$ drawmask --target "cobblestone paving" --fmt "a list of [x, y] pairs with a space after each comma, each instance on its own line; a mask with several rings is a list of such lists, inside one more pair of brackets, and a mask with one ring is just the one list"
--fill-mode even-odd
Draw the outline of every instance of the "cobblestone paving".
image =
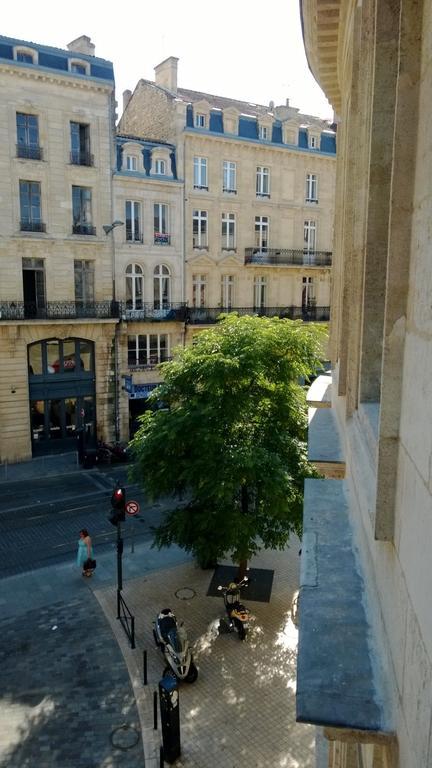
[[[224, 612], [222, 597], [207, 597], [207, 590], [214, 571], [203, 571], [190, 563], [163, 570], [129, 581], [125, 584], [124, 596], [136, 619], [138, 649], [130, 652], [119, 630], [115, 630], [129, 667], [132, 679], [138, 681], [135, 691], [140, 708], [147, 768], [158, 768], [160, 731], [153, 731], [153, 696], [164, 667], [161, 653], [155, 647], [152, 636], [152, 621], [162, 607], [170, 607], [185, 624], [189, 637], [194, 645], [199, 674], [197, 681], [193, 685], [182, 684], [180, 688], [180, 707], [182, 754], [175, 766], [189, 768], [310, 768], [315, 765], [315, 728], [295, 723], [295, 704], [297, 631], [291, 620], [291, 603], [294, 592], [298, 588], [299, 542], [293, 541], [291, 547], [283, 552], [267, 552], [252, 560], [251, 567], [275, 569], [270, 603], [250, 602], [245, 591], [243, 598], [255, 617], [252, 628], [245, 642], [240, 642], [236, 634], [218, 634], [219, 621]], [[114, 589], [96, 589], [97, 596], [108, 617], [113, 618]], [[148, 653], [148, 686], [142, 687], [142, 652], [146, 648]], [[176, 596], [183, 587], [193, 590], [193, 599], [181, 600]]]
[[[143, 768], [144, 761], [141, 735], [133, 748], [123, 751], [113, 748], [110, 738], [114, 729], [126, 723], [141, 734], [139, 718], [127, 669], [117, 643], [97, 601], [89, 590], [84, 590], [82, 599], [60, 602], [0, 622], [0, 768]], [[3, 582], [2, 587], [7, 587], [8, 582]]]

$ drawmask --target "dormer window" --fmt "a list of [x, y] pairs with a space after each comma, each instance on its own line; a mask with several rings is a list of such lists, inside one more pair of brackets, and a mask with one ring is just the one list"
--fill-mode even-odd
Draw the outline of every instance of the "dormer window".
[[309, 138], [309, 148], [313, 149], [317, 149], [318, 147], [318, 140], [317, 136], [313, 135], [312, 134]]
[[138, 168], [137, 157], [133, 155], [127, 155], [126, 158], [126, 169], [129, 171], [137, 171]]
[[270, 130], [268, 126], [264, 125], [260, 125], [259, 128], [259, 139], [264, 140], [269, 140], [270, 136]]
[[15, 60], [19, 62], [29, 64], [33, 64], [37, 63], [37, 53], [31, 49], [25, 48], [16, 48], [14, 54], [15, 52]]
[[195, 127], [200, 128], [205, 128], [206, 126], [206, 115], [202, 113], [197, 113], [195, 116]]
[[165, 160], [161, 159], [156, 159], [155, 162], [155, 174], [160, 175], [166, 175], [166, 164]]
[[85, 75], [89, 74], [89, 70], [88, 65], [86, 62], [80, 61], [70, 61], [70, 72], [76, 74], [81, 75]]

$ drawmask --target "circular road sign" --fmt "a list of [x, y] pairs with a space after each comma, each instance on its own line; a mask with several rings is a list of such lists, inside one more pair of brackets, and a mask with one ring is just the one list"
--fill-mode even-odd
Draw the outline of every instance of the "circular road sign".
[[138, 514], [140, 510], [139, 503], [136, 501], [130, 500], [132, 501], [127, 502], [125, 506], [125, 509], [128, 514], [133, 516]]

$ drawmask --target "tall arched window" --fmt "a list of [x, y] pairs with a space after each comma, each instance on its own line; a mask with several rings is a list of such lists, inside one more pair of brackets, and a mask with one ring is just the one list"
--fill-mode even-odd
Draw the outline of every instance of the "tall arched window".
[[144, 287], [143, 282], [143, 270], [141, 266], [137, 264], [129, 264], [126, 269], [126, 303], [127, 309], [143, 309], [143, 293]]
[[154, 309], [168, 309], [170, 301], [170, 271], [166, 265], [159, 265], [155, 267], [154, 274]]

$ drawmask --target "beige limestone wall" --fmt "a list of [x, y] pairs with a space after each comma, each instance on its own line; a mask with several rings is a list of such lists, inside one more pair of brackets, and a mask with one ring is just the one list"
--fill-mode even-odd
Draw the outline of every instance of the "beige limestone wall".
[[[140, 202], [143, 242], [134, 242], [126, 240], [126, 227], [119, 227], [114, 230], [115, 256], [115, 275], [118, 300], [124, 301], [126, 297], [125, 271], [128, 264], [137, 264], [142, 267], [144, 276], [144, 302], [153, 303], [153, 275], [155, 267], [161, 264], [166, 265], [170, 271], [171, 289], [170, 302], [177, 303], [184, 301], [183, 290], [183, 274], [184, 270], [183, 253], [183, 184], [179, 182], [161, 181], [144, 177], [134, 177], [115, 173], [113, 178], [114, 218], [125, 222], [125, 211], [126, 199]], [[153, 219], [155, 202], [168, 205], [168, 212], [170, 239], [170, 245], [159, 245], [154, 243], [154, 224]]]
[[[189, 305], [192, 305], [192, 274], [206, 275], [208, 286], [207, 307], [217, 307], [221, 301], [221, 274], [232, 274], [235, 278], [235, 307], [253, 307], [253, 281], [255, 276], [267, 277], [268, 307], [302, 305], [302, 277], [314, 277], [317, 306], [329, 306], [330, 268], [286, 266], [244, 266], [245, 250], [255, 245], [255, 216], [267, 216], [269, 221], [269, 248], [302, 250], [304, 246], [304, 221], [311, 220], [316, 222], [316, 250], [332, 251], [335, 181], [335, 159], [315, 154], [223, 137], [210, 136], [190, 131], [185, 133], [185, 193], [186, 293]], [[193, 213], [196, 209], [208, 211], [208, 249], [193, 248]], [[236, 247], [234, 252], [222, 250], [221, 221], [222, 213], [234, 213], [236, 218]], [[193, 189], [193, 167], [194, 157], [207, 158], [208, 191]], [[223, 160], [236, 163], [237, 195], [223, 193]], [[256, 193], [256, 174], [258, 165], [268, 168], [270, 175], [270, 198], [257, 198]], [[318, 182], [318, 204], [305, 202], [306, 173], [316, 174]]]
[[[17, 72], [12, 67], [0, 65], [0, 87], [3, 95], [0, 113], [0, 230], [3, 234], [0, 288], [0, 300], [22, 300], [21, 257], [45, 258], [47, 299], [53, 301], [74, 299], [73, 259], [90, 259], [95, 263], [95, 298], [100, 301], [111, 296], [111, 246], [101, 227], [112, 222], [111, 173], [113, 156], [112, 89], [109, 85], [81, 84], [53, 75], [48, 78], [37, 71], [29, 77], [24, 70]], [[46, 233], [24, 233], [20, 231], [19, 180], [37, 181], [41, 183], [41, 198], [42, 220], [46, 225]], [[43, 156], [43, 161], [16, 158], [16, 112], [38, 115], [39, 121], [39, 135]], [[72, 185], [88, 187], [92, 189], [92, 217], [97, 236], [72, 235]], [[94, 157], [94, 167], [70, 165], [70, 124], [72, 120], [90, 125], [90, 150]]]
[[[75, 301], [74, 259], [88, 260], [94, 263], [95, 301], [110, 301], [112, 294], [112, 242], [104, 233], [103, 226], [112, 223], [111, 175], [114, 156], [113, 139], [114, 117], [113, 86], [35, 69], [31, 71], [9, 64], [0, 64], [0, 89], [2, 94], [0, 116], [0, 302], [23, 301], [22, 258], [43, 259], [46, 302]], [[114, 437], [114, 375], [113, 356], [114, 322], [92, 321], [30, 321], [11, 324], [3, 317], [0, 322], [0, 461], [15, 461], [31, 457], [27, 360], [27, 344], [39, 339], [52, 338], [81, 337], [95, 342], [96, 366], [96, 400], [98, 435], [107, 438]], [[47, 233], [20, 232], [19, 180], [40, 181], [42, 219]], [[16, 112], [38, 115], [39, 141], [43, 154], [42, 161], [16, 158]], [[92, 222], [96, 229], [96, 236], [72, 235], [72, 184], [92, 189]], [[94, 166], [70, 165], [70, 121], [90, 125], [90, 152], [94, 157]]]
[[[386, 683], [385, 713], [397, 739], [397, 748], [381, 756], [372, 754], [370, 746], [363, 748], [363, 764], [398, 768], [425, 768], [432, 765], [432, 625], [430, 602], [432, 587], [430, 560], [432, 537], [432, 445], [431, 430], [432, 328], [430, 295], [432, 284], [430, 219], [432, 214], [430, 117], [432, 73], [432, 9], [429, 3], [366, 2], [360, 5], [343, 5], [339, 28], [338, 85], [341, 89], [343, 127], [339, 147], [335, 261], [332, 302], [332, 355], [335, 371], [332, 403], [338, 415], [351, 492], [351, 517], [366, 584], [365, 597], [373, 627], [376, 669]], [[333, 751], [341, 768], [350, 765], [340, 742]]]

